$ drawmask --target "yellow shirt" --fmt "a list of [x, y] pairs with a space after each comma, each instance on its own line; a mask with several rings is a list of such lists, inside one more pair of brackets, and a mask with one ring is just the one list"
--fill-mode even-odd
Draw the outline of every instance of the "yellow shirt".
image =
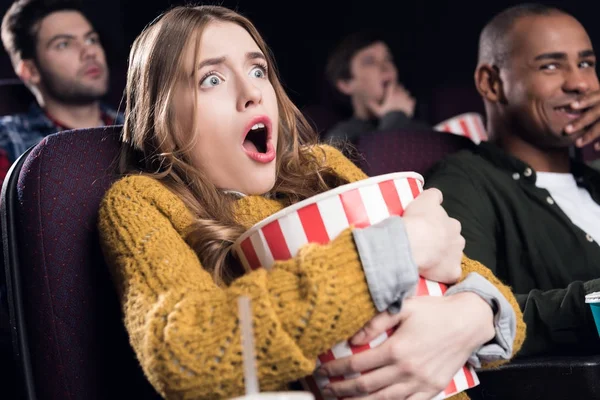
[[[312, 373], [318, 355], [356, 332], [377, 313], [371, 298], [350, 229], [346, 230], [328, 245], [309, 244], [303, 247], [294, 259], [276, 262], [269, 272], [263, 269], [248, 273], [225, 288], [217, 286], [194, 252], [186, 243], [183, 235], [195, 219], [181, 200], [158, 181], [149, 177], [139, 175], [122, 178], [110, 188], [102, 202], [99, 214], [99, 230], [104, 253], [120, 295], [125, 324], [133, 347], [147, 377], [157, 391], [166, 398], [222, 399], [244, 394], [240, 331], [237, 315], [237, 297], [247, 295], [252, 303], [256, 353], [261, 391], [281, 390], [287, 384]], [[236, 215], [242, 225], [249, 227], [285, 207], [279, 201], [248, 195], [237, 202]], [[524, 327], [520, 310], [509, 288], [503, 285], [482, 264], [467, 259], [463, 260], [463, 273], [478, 272], [496, 285], [512, 304], [518, 319], [514, 352], [518, 351], [524, 338]], [[328, 164], [336, 173], [350, 181], [365, 179], [365, 175], [338, 151], [328, 146], [322, 146]]]

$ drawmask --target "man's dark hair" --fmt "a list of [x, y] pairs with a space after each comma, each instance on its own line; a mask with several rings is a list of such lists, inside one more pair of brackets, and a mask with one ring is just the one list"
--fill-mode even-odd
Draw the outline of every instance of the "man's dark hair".
[[352, 58], [361, 50], [377, 42], [384, 42], [380, 36], [374, 32], [359, 32], [348, 36], [341, 41], [331, 54], [326, 65], [326, 76], [329, 83], [335, 88], [336, 84], [339, 80], [348, 80], [352, 78], [351, 73], [350, 66]]
[[20, 61], [26, 59], [35, 59], [37, 39], [40, 23], [43, 19], [52, 13], [60, 11], [76, 11], [85, 15], [81, 7], [81, 3], [76, 0], [17, 0], [11, 6], [5, 15], [2, 21], [1, 36], [4, 47], [9, 55], [14, 67]]
[[338, 90], [337, 86], [337, 82], [341, 80], [348, 80], [352, 78], [351, 69], [351, 60], [358, 52], [371, 45], [378, 42], [385, 42], [378, 33], [371, 31], [365, 31], [352, 34], [344, 38], [337, 46], [330, 55], [326, 65], [325, 74], [328, 85], [326, 92], [334, 108], [338, 108], [340, 112], [351, 112], [351, 108], [350, 98]]
[[569, 14], [555, 7], [545, 5], [536, 3], [525, 3], [507, 9], [497, 14], [486, 24], [481, 33], [479, 43], [479, 50], [478, 63], [485, 63], [493, 65], [502, 65], [506, 60], [509, 50], [509, 35], [517, 20], [524, 17], [535, 16], [546, 16], [556, 14]]

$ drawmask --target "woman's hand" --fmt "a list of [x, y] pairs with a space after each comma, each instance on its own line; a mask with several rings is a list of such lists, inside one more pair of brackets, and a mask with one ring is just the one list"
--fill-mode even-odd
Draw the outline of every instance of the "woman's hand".
[[461, 277], [461, 262], [466, 240], [461, 235], [461, 223], [455, 219], [450, 218], [441, 205], [443, 198], [442, 193], [437, 189], [427, 189], [409, 204], [404, 213], [403, 218], [409, 240], [413, 258], [419, 269], [419, 274], [426, 279], [449, 284], [455, 283]]
[[445, 389], [455, 374], [466, 362], [472, 353], [495, 336], [492, 308], [477, 295], [472, 293], [460, 293], [446, 297], [435, 297], [423, 296], [406, 299], [403, 303], [401, 312], [394, 315], [385, 312], [378, 315], [351, 339], [352, 343], [357, 345], [366, 344], [391, 327], [398, 326], [395, 332], [380, 346], [352, 356], [323, 364], [317, 373], [332, 377], [370, 371], [353, 379], [330, 383], [326, 388], [326, 395], [349, 398], [366, 396], [365, 399], [431, 399]]

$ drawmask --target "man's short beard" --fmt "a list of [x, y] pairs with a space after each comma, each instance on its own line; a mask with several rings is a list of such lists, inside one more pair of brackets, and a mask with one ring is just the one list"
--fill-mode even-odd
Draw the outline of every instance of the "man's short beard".
[[70, 80], [63, 79], [56, 76], [39, 65], [37, 66], [41, 79], [41, 84], [47, 95], [61, 103], [69, 105], [85, 105], [92, 104], [100, 100], [108, 91], [108, 77], [107, 75], [105, 88], [101, 89], [83, 85], [74, 79]]

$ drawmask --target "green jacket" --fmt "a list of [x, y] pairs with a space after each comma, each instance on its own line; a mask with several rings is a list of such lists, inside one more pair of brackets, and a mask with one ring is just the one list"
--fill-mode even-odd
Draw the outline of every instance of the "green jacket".
[[[572, 223], [551, 197], [548, 191], [535, 186], [536, 174], [532, 168], [490, 143], [483, 143], [473, 150], [464, 150], [448, 157], [433, 168], [426, 176], [426, 186], [439, 188], [444, 194], [443, 206], [451, 217], [458, 219], [462, 225], [462, 233], [466, 240], [465, 255], [486, 265], [502, 280], [513, 288], [527, 322], [527, 338], [519, 355], [600, 353], [600, 340], [590, 311], [584, 300], [585, 294], [600, 290], [600, 246], [585, 232]], [[586, 186], [595, 202], [600, 204], [600, 173], [580, 163], [572, 162], [572, 171], [579, 185]]]

